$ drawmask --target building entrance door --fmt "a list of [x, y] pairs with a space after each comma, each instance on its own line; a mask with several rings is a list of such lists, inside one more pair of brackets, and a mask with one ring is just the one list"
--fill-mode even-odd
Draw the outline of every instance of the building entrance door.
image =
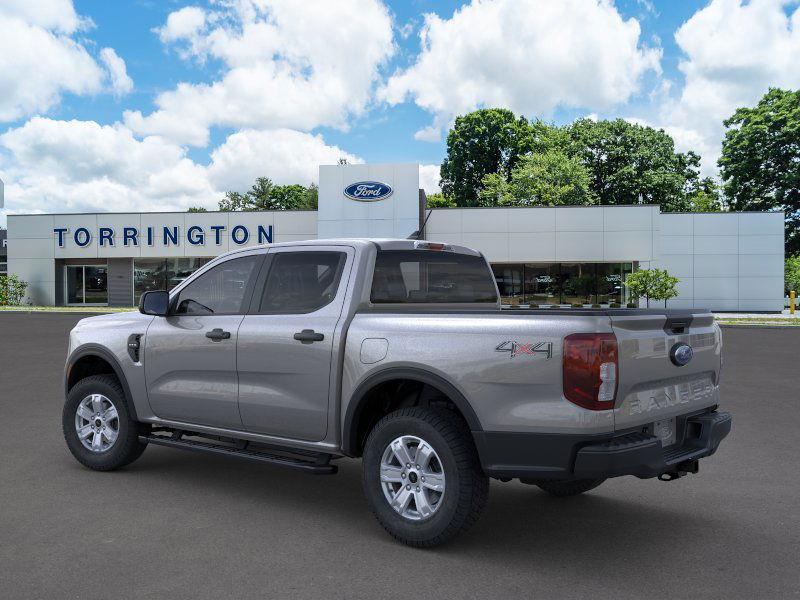
[[102, 305], [108, 304], [107, 265], [66, 265], [65, 269], [66, 303], [70, 305], [83, 305], [87, 304]]

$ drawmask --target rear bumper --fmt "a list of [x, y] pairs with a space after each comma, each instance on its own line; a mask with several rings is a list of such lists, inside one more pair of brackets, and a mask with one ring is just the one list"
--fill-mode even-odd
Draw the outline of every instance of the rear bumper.
[[696, 460], [712, 455], [731, 430], [732, 418], [729, 413], [713, 411], [678, 418], [678, 444], [663, 449], [659, 439], [645, 432], [635, 431], [613, 435], [527, 434], [496, 432], [473, 432], [484, 470], [489, 476], [501, 478], [540, 479], [561, 479], [578, 478], [597, 479], [628, 475], [644, 478], [655, 477], [662, 474], [689, 472], [696, 470]]

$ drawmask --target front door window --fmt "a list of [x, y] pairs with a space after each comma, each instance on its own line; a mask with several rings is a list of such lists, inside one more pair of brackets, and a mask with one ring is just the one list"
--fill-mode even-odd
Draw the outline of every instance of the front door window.
[[66, 294], [67, 304], [108, 304], [107, 268], [105, 265], [67, 265], [66, 270]]

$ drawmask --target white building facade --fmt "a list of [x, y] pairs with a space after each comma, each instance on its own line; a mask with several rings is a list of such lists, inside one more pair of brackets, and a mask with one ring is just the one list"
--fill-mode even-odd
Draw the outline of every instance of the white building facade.
[[661, 267], [680, 279], [679, 297], [668, 302], [671, 308], [706, 308], [719, 311], [779, 311], [783, 309], [784, 213], [662, 214], [657, 206], [425, 209], [416, 164], [320, 166], [319, 211], [171, 213], [120, 213], [8, 215], [8, 270], [29, 283], [28, 302], [40, 305], [134, 305], [145, 289], [170, 289], [211, 258], [233, 249], [263, 243], [339, 237], [408, 237], [422, 231], [426, 239], [465, 245], [481, 250], [492, 264], [504, 302], [519, 305], [625, 304], [630, 300], [623, 285], [626, 276], [638, 268]]

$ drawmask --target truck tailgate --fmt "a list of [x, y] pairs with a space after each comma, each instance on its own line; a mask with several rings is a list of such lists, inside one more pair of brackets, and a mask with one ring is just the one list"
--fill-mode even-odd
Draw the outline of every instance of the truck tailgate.
[[[678, 314], [671, 310], [668, 314], [611, 314], [612, 326], [618, 341], [619, 355], [619, 379], [615, 412], [615, 427], [618, 431], [646, 425], [691, 412], [695, 412], [718, 403], [718, 389], [721, 364], [721, 332], [711, 313], [692, 313]], [[676, 345], [682, 343], [690, 345], [694, 354], [686, 365], [679, 366], [672, 361], [671, 352]]]

